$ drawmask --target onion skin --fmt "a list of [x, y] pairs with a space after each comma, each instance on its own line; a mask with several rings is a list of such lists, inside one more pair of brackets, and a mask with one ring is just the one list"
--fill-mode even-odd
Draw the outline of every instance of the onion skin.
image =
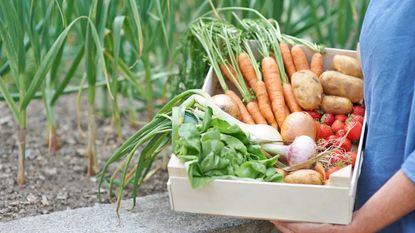
[[292, 113], [285, 119], [281, 128], [281, 135], [283, 139], [284, 143], [288, 144], [292, 142], [299, 136], [304, 135], [308, 136], [312, 139], [315, 140], [316, 134], [316, 129], [315, 124], [313, 119], [310, 115], [305, 112], [296, 112]]
[[220, 94], [212, 96], [212, 98], [215, 104], [221, 109], [230, 115], [239, 120], [241, 119], [241, 114], [237, 104], [233, 99], [228, 96], [224, 94]]
[[296, 138], [293, 143], [289, 146], [288, 153], [288, 162], [290, 166], [305, 162], [306, 161], [310, 159], [311, 157], [317, 153], [317, 146], [312, 138], [303, 135]]
[[314, 156], [317, 152], [317, 146], [313, 139], [308, 136], [303, 135], [296, 138], [292, 144], [288, 145], [282, 145], [274, 144], [270, 143], [261, 145], [264, 150], [269, 153], [274, 155], [279, 154], [281, 159], [286, 159], [290, 167], [291, 166], [302, 163], [308, 160]]

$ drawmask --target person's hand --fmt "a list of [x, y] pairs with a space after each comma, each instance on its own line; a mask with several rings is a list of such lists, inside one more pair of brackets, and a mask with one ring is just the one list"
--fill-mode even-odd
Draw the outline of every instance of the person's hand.
[[326, 224], [314, 223], [288, 222], [280, 221], [271, 221], [276, 227], [279, 230], [283, 233], [309, 233], [307, 232], [314, 233], [330, 233], [347, 232], [344, 228], [346, 227], [339, 225]]

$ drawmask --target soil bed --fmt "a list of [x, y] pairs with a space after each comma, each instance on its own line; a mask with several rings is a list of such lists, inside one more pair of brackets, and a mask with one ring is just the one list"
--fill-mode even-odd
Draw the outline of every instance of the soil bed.
[[[27, 182], [24, 187], [18, 187], [15, 181], [17, 166], [17, 159], [18, 155], [16, 125], [5, 103], [0, 101], [0, 161], [0, 221], [6, 221], [32, 215], [44, 214], [65, 209], [92, 206], [97, 202], [97, 190], [98, 178], [86, 176], [87, 166], [87, 159], [85, 154], [86, 140], [77, 128], [75, 104], [76, 100], [75, 96], [63, 96], [58, 102], [56, 109], [58, 121], [58, 132], [60, 139], [61, 148], [56, 155], [51, 155], [46, 144], [46, 120], [43, 103], [37, 100], [31, 103], [28, 110], [28, 119], [26, 161], [26, 174]], [[117, 147], [116, 136], [111, 128], [110, 117], [106, 118], [97, 116], [97, 148], [98, 168], [102, 167], [106, 160]], [[168, 177], [166, 170], [160, 170], [141, 186], [139, 194], [141, 196], [166, 191], [166, 184]], [[123, 119], [123, 125], [122, 134], [125, 140], [138, 129], [128, 124], [126, 119]], [[104, 186], [103, 202], [109, 202], [108, 191]], [[86, 119], [86, 105], [83, 104], [81, 119]], [[158, 159], [156, 164], [161, 164], [162, 160]], [[129, 194], [129, 190], [127, 190], [125, 199]], [[85, 130], [86, 125], [82, 125]]]

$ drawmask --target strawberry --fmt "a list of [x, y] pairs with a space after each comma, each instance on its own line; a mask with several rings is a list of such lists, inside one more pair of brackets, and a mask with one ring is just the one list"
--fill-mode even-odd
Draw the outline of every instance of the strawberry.
[[362, 125], [364, 120], [363, 116], [354, 114], [351, 114], [349, 118], [348, 119], [347, 121], [346, 119], [346, 123], [353, 121], [356, 121], [361, 123]]
[[341, 149], [342, 147], [345, 151], [349, 151], [351, 150], [351, 146], [352, 146], [351, 142], [348, 138], [344, 138], [344, 141], [342, 138], [338, 138], [338, 144], [339, 142]]
[[349, 134], [347, 134], [347, 138], [351, 140], [352, 142], [357, 141], [359, 140], [362, 130], [362, 125], [360, 122], [356, 121], [352, 121], [348, 123], [347, 122], [344, 128], [344, 131]]
[[318, 139], [319, 138], [320, 124], [318, 121], [314, 121], [315, 123], [316, 133], [316, 137], [314, 138]]
[[351, 142], [348, 138], [340, 137], [334, 135], [330, 135], [327, 140], [334, 146], [337, 147], [339, 147], [345, 150], [346, 151], [350, 151], [351, 149]]
[[347, 165], [347, 155], [345, 151], [341, 149], [337, 149], [330, 154], [329, 159], [330, 164], [335, 166], [339, 166], [343, 167]]
[[345, 122], [346, 121], [348, 117], [346, 115], [342, 114], [337, 114], [339, 115], [335, 115], [335, 120], [339, 120], [343, 122]]
[[345, 124], [343, 124], [345, 123], [339, 120], [335, 120], [331, 126], [333, 131], [336, 133], [337, 133], [337, 131], [344, 129]]
[[341, 129], [337, 131], [335, 135], [338, 137], [342, 137], [346, 134], [345, 133], [344, 129]]
[[321, 118], [321, 123], [324, 123], [330, 126], [332, 125], [335, 119], [334, 120], [334, 115], [331, 113], [325, 113]]
[[321, 114], [314, 110], [308, 110], [310, 111], [305, 111], [314, 119], [318, 119], [316, 120], [320, 119], [321, 115]]
[[355, 106], [353, 106], [353, 108], [352, 113], [357, 115], [364, 116], [365, 112], [365, 108], [363, 106], [357, 105]]
[[326, 177], [327, 177], [329, 178], [331, 174], [341, 169], [343, 167], [337, 166], [333, 167], [330, 167], [326, 172]]
[[356, 160], [357, 156], [356, 152], [350, 151], [346, 153], [348, 157], [348, 161], [349, 159], [352, 165], [353, 168], [355, 165]]
[[325, 124], [320, 124], [320, 126], [318, 136], [319, 139], [326, 139], [333, 134], [331, 127]]

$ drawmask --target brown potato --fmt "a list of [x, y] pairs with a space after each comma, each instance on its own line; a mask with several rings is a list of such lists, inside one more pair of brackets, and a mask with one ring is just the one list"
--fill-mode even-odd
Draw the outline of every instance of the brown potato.
[[333, 64], [334, 69], [344, 74], [349, 75], [363, 79], [363, 76], [360, 62], [356, 59], [355, 58], [343, 55], [335, 55], [332, 62]]
[[280, 168], [276, 168], [276, 171], [280, 174], [281, 174], [283, 178], [287, 175], [287, 172], [284, 170]]
[[312, 72], [308, 70], [303, 70], [294, 73], [291, 78], [291, 82], [295, 98], [300, 106], [305, 110], [311, 110], [320, 107], [323, 90], [321, 83], [317, 76]]
[[325, 94], [338, 96], [345, 97], [349, 99], [353, 102], [359, 102], [363, 100], [363, 94], [364, 96], [363, 87], [364, 83], [363, 80], [355, 77], [343, 74], [339, 72], [333, 71], [325, 71], [320, 77], [323, 88]]
[[310, 169], [302, 169], [290, 173], [284, 178], [284, 182], [288, 183], [303, 184], [309, 184], [322, 185], [323, 183], [323, 179], [320, 173], [314, 170]]
[[348, 98], [336, 96], [330, 96], [326, 95], [324, 96], [323, 97], [322, 104], [321, 106], [324, 112], [326, 112], [334, 114], [347, 114], [351, 112], [352, 110], [353, 105], [351, 101]]
[[322, 163], [318, 162], [316, 162], [316, 164], [314, 166], [314, 170], [318, 172], [319, 172], [323, 179], [324, 180], [326, 180], [326, 175], [324, 167]]

